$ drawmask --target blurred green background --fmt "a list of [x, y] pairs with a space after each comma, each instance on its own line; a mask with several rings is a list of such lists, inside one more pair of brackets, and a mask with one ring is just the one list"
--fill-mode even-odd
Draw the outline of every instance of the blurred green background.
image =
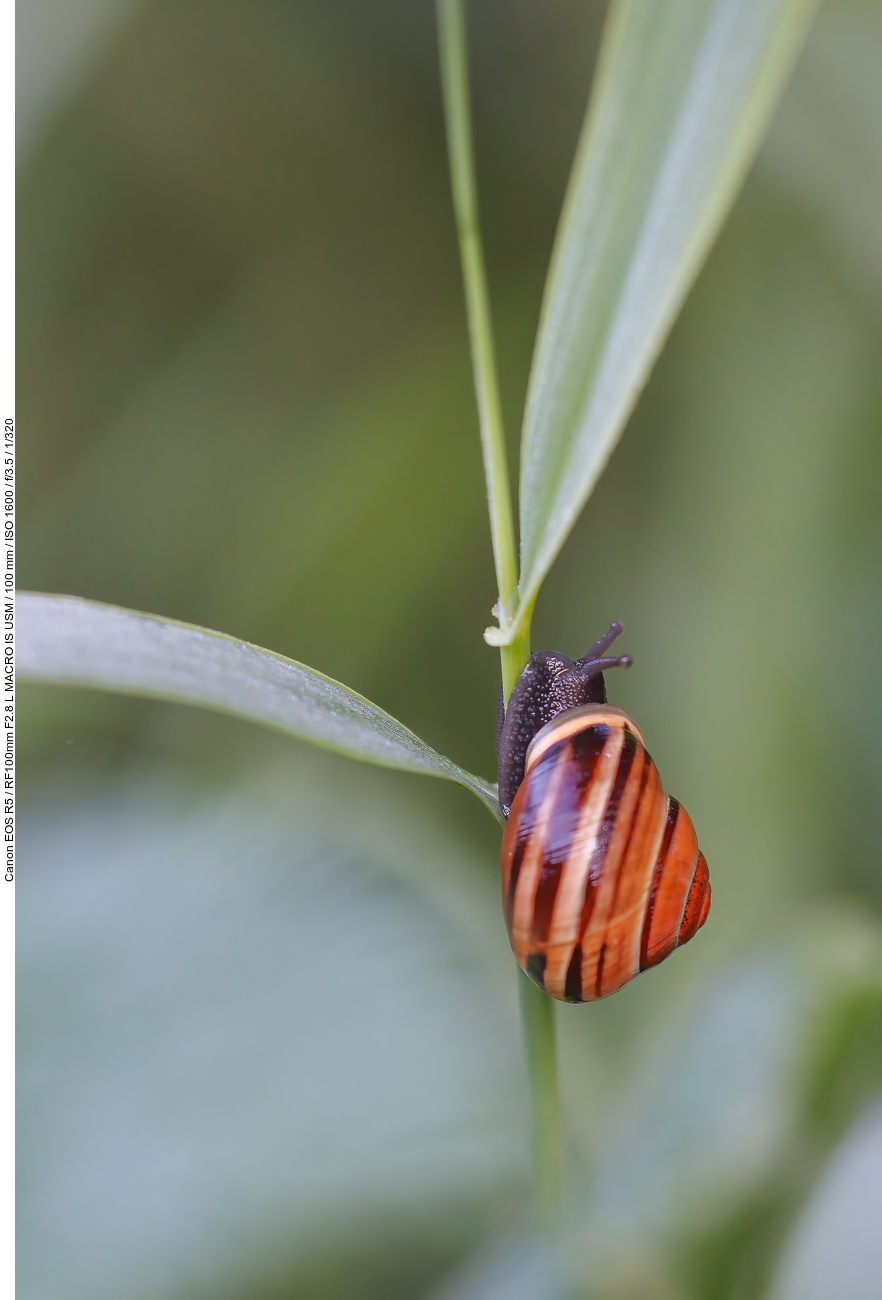
[[[603, 1005], [561, 1008], [568, 1172], [560, 1248], [553, 1262], [530, 1247], [526, 1104], [513, 968], [496, 902], [498, 827], [463, 789], [342, 761], [225, 717], [92, 692], [20, 687], [20, 1283], [22, 1300], [288, 1300], [528, 1300], [572, 1294], [615, 1300], [877, 1300], [882, 1293], [882, 797], [882, 511], [882, 224], [882, 6], [871, 0], [826, 3], [760, 157], [606, 473], [539, 599], [533, 646], [579, 655], [617, 617], [636, 667], [609, 680], [611, 698], [636, 716], [668, 787], [691, 810], [712, 872], [711, 922], [685, 952]], [[362, 692], [465, 767], [493, 776], [498, 658], [481, 640], [495, 595], [440, 107], [433, 5], [423, 0], [28, 0], [20, 7], [19, 370], [19, 585], [100, 599], [217, 628], [300, 659]], [[604, 5], [584, 0], [475, 0], [469, 5], [482, 207], [514, 464], [516, 440], [545, 268], [587, 94]]]

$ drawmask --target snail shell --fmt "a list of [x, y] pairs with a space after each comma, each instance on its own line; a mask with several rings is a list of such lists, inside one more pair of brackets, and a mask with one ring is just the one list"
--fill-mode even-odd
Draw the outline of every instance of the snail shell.
[[503, 839], [502, 882], [506, 924], [517, 961], [530, 978], [554, 998], [570, 1001], [592, 1001], [608, 996], [692, 938], [706, 920], [711, 902], [708, 872], [691, 819], [675, 799], [665, 795], [656, 768], [632, 719], [617, 707], [590, 703], [560, 713], [538, 731], [527, 749], [524, 774], [513, 800]]

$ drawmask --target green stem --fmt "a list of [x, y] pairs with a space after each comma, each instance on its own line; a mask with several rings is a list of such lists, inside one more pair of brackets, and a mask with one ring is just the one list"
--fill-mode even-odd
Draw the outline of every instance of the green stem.
[[561, 1179], [561, 1120], [557, 1068], [555, 1002], [523, 974], [520, 981], [521, 1011], [532, 1098], [532, 1142], [534, 1181], [534, 1203], [537, 1222], [541, 1232], [550, 1234], [557, 1227]]
[[531, 609], [521, 624], [521, 628], [510, 645], [500, 647], [504, 696], [507, 703], [514, 686], [530, 658], [530, 623]]
[[[517, 600], [517, 563], [511, 494], [502, 410], [497, 373], [488, 288], [480, 233], [472, 138], [465, 19], [463, 0], [437, 0], [441, 70], [454, 210], [460, 248], [473, 371], [478, 405], [481, 437], [499, 601], [499, 621], [502, 628], [509, 622]], [[506, 656], [503, 652], [503, 676], [507, 673]]]
[[[480, 234], [471, 123], [464, 0], [437, 0], [441, 69], [454, 209], [459, 240], [474, 379], [478, 404], [481, 438], [499, 599], [498, 612], [500, 629], [509, 626], [517, 603], [517, 560], [510, 484], [486, 273]], [[540, 1231], [547, 1232], [555, 1227], [560, 1192], [561, 1140], [554, 1012], [553, 1001], [524, 976], [521, 980], [521, 1009], [533, 1109], [534, 1206]], [[530, 655], [530, 610], [511, 644], [500, 646], [504, 696], [506, 702]]]

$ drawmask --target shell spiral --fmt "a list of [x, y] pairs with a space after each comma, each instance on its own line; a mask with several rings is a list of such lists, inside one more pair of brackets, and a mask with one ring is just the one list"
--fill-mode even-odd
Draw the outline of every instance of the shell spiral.
[[691, 939], [706, 919], [711, 904], [708, 872], [690, 817], [675, 799], [665, 795], [655, 766], [634, 723], [623, 711], [608, 705], [590, 704], [561, 713], [537, 733], [527, 753], [525, 774], [513, 802], [504, 835], [502, 857], [505, 918], [514, 953], [522, 969], [554, 999], [592, 1002], [616, 992], [643, 970], [664, 960], [675, 948]]

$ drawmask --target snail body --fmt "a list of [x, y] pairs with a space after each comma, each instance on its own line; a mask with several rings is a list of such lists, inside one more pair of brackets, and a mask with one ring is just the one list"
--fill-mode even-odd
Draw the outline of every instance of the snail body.
[[602, 653], [622, 629], [617, 623], [584, 658], [574, 663], [561, 655], [533, 655], [499, 721], [500, 800], [508, 818], [501, 849], [504, 916], [515, 956], [524, 972], [555, 999], [580, 1002], [605, 998], [692, 938], [707, 918], [710, 902], [708, 872], [691, 819], [676, 800], [666, 795], [638, 728], [625, 712], [607, 703], [602, 673], [605, 668], [628, 665], [631, 660], [602, 658]]

